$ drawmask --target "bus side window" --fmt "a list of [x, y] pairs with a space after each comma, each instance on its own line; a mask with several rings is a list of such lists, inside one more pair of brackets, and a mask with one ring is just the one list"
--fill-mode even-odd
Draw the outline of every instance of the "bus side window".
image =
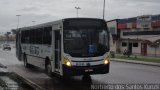
[[35, 38], [36, 34], [35, 36], [35, 30], [31, 30], [30, 33], [30, 44], [35, 44]]
[[37, 29], [36, 30], [36, 35], [35, 39], [36, 37], [35, 41], [36, 39], [35, 43], [38, 44], [42, 44], [42, 40], [43, 32], [43, 28], [39, 28]]
[[29, 33], [30, 35], [29, 30], [24, 30], [26, 31], [22, 31], [22, 35], [21, 42], [24, 43], [29, 43]]
[[27, 30], [25, 32], [25, 43], [29, 43], [29, 36], [30, 32], [31, 31]]
[[43, 44], [51, 45], [52, 35], [51, 30], [52, 32], [52, 27], [44, 27], [43, 34]]
[[23, 30], [21, 33], [21, 42], [24, 43], [25, 41], [25, 37], [24, 39], [25, 33]]

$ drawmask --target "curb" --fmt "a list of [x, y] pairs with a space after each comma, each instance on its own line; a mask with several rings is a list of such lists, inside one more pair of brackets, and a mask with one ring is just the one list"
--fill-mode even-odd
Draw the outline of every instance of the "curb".
[[151, 66], [155, 66], [160, 67], [160, 63], [146, 62], [142, 61], [128, 60], [121, 59], [111, 58], [111, 61], [120, 62], [128, 63], [137, 64], [146, 65]]
[[36, 90], [47, 90], [43, 88], [38, 85], [30, 80], [26, 78], [25, 78], [22, 76], [14, 72], [12, 72], [16, 75], [24, 82]]

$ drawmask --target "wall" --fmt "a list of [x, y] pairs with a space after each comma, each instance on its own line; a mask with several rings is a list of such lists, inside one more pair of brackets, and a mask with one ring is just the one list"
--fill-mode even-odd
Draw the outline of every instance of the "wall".
[[160, 56], [160, 46], [156, 48], [156, 52], [155, 53], [155, 48], [154, 47], [150, 47], [148, 44], [147, 49], [147, 55], [150, 56]]
[[[132, 54], [135, 55], [141, 55], [141, 42], [139, 41], [131, 40], [127, 41], [129, 40], [122, 40], [120, 43], [120, 50], [122, 54], [125, 50], [128, 50], [128, 43], [131, 43], [132, 43]], [[137, 43], [138, 43], [138, 47], [133, 47], [133, 43]], [[122, 42], [123, 42], [127, 43], [127, 46], [123, 47], [125, 46], [122, 46]]]
[[[160, 35], [131, 35], [125, 36], [124, 37], [123, 32], [137, 32], [139, 31], [126, 30], [121, 30], [121, 35], [120, 33], [121, 36], [120, 37], [124, 39], [129, 39], [127, 38], [131, 39], [135, 39], [148, 40], [152, 42], [156, 41], [156, 40], [160, 39]], [[150, 29], [150, 31], [151, 31], [151, 30]], [[160, 30], [159, 31], [160, 33]]]
[[108, 28], [112, 35], [113, 34], [117, 34], [117, 22], [118, 21], [115, 20], [107, 22], [107, 24]]
[[116, 35], [117, 33], [117, 21], [115, 20], [111, 20], [113, 21], [108, 21], [107, 24], [108, 28], [110, 32], [110, 51], [116, 52], [116, 49], [117, 45], [115, 41], [113, 39], [112, 35]]

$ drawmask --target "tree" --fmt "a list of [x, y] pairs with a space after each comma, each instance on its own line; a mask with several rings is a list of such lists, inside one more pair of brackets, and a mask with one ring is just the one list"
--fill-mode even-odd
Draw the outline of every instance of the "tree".
[[7, 41], [9, 38], [9, 34], [10, 36], [11, 32], [7, 32], [5, 33], [6, 39]]
[[16, 34], [16, 29], [13, 29], [11, 30], [12, 34]]

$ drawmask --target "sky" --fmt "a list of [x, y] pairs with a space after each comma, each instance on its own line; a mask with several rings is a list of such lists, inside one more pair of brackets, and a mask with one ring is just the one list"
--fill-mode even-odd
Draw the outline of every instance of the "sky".
[[[77, 17], [77, 12], [75, 8], [75, 6], [77, 6], [81, 8], [79, 11], [79, 17], [101, 18], [102, 18], [103, 14], [103, 4], [104, 0], [0, 0], [0, 34], [5, 32], [7, 31], [11, 31], [11, 29], [13, 29], [17, 28], [18, 22], [18, 17], [15, 15], [21, 15], [19, 18], [19, 27], [22, 27], [29, 26], [46, 22], [53, 21], [65, 18], [76, 17]], [[153, 15], [160, 14], [160, 0], [106, 0], [105, 17], [106, 21], [114, 19], [126, 18], [138, 16], [143, 15]], [[31, 21], [36, 21], [34, 22]]]

